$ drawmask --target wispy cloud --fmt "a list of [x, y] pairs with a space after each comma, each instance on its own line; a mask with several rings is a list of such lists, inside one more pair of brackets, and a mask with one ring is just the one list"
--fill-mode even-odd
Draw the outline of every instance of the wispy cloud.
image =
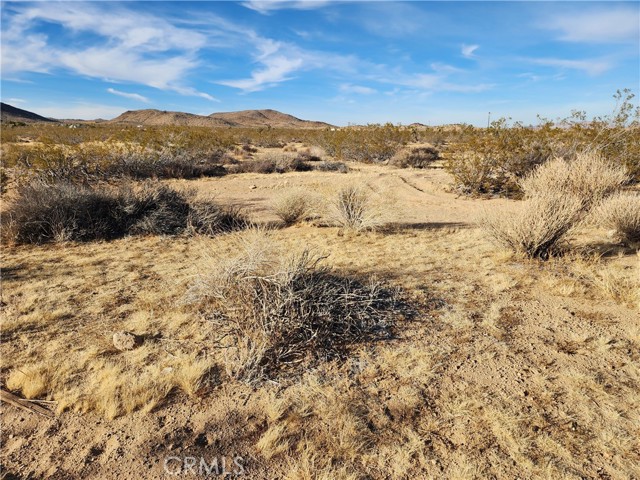
[[431, 64], [432, 72], [424, 73], [404, 73], [397, 71], [393, 72], [393, 75], [387, 75], [379, 77], [379, 81], [397, 86], [413, 88], [422, 93], [426, 92], [429, 93], [443, 91], [462, 93], [476, 93], [486, 91], [496, 86], [492, 83], [463, 83], [460, 79], [466, 78], [458, 74], [467, 73], [461, 69], [438, 63]]
[[290, 75], [303, 66], [303, 60], [300, 58], [288, 58], [284, 56], [278, 55], [276, 56], [270, 56], [262, 60], [263, 67], [252, 72], [251, 77], [246, 79], [219, 81], [219, 84], [228, 86], [240, 89], [246, 92], [253, 92], [261, 90], [292, 78]]
[[479, 47], [479, 45], [469, 45], [463, 44], [461, 48], [461, 54], [466, 58], [474, 58], [474, 53]]
[[251, 0], [249, 1], [243, 2], [243, 5], [248, 8], [264, 14], [268, 14], [274, 11], [284, 9], [308, 10], [321, 8], [331, 3], [329, 0], [300, 0], [296, 1], [264, 0]]
[[112, 88], [108, 88], [106, 92], [122, 97], [138, 101], [145, 103], [149, 103], [149, 99], [148, 98], [136, 93], [129, 93], [120, 91]]
[[363, 95], [369, 95], [377, 93], [377, 90], [369, 87], [358, 85], [354, 85], [347, 83], [339, 85], [339, 90], [344, 93], [358, 94]]
[[[3, 32], [2, 55], [2, 75], [15, 75], [25, 72], [48, 73], [58, 69], [63, 69], [89, 77], [137, 83], [164, 90], [184, 91], [183, 79], [198, 65], [197, 52], [207, 44], [207, 37], [198, 31], [176, 27], [164, 19], [124, 8], [87, 3], [42, 3], [32, 4], [13, 4], [11, 8], [13, 15], [8, 18], [7, 27]], [[59, 25], [68, 32], [90, 33], [98, 37], [89, 44], [77, 43], [66, 45], [54, 42], [44, 33], [34, 33], [34, 28], [43, 21]]]
[[352, 56], [320, 51], [306, 50], [293, 43], [276, 41], [262, 37], [251, 31], [246, 31], [246, 36], [252, 44], [255, 51], [253, 55], [255, 62], [259, 67], [253, 70], [248, 78], [220, 80], [215, 83], [240, 89], [247, 93], [263, 90], [294, 78], [297, 72], [321, 69], [355, 73], [355, 65], [360, 61]]
[[559, 73], [552, 75], [543, 75], [537, 74], [530, 72], [526, 72], [517, 75], [518, 78], [523, 78], [528, 80], [532, 82], [538, 82], [550, 80], [555, 81], [563, 80], [567, 77], [563, 73]]
[[362, 26], [370, 32], [383, 37], [403, 37], [424, 31], [425, 25], [429, 25], [434, 19], [422, 9], [405, 2], [392, 2], [380, 1], [378, 2], [362, 2], [362, 9], [358, 14], [356, 19], [358, 26]]
[[529, 59], [524, 59], [530, 63], [543, 66], [554, 67], [562, 69], [568, 69], [582, 71], [592, 76], [601, 74], [611, 69], [613, 65], [608, 59], [591, 59], [577, 60], [569, 59], [547, 58], [527, 58]]
[[561, 40], [573, 42], [601, 43], [618, 42], [633, 42], [637, 44], [640, 37], [640, 7], [637, 3], [633, 5], [625, 6], [608, 6], [604, 9], [590, 9], [586, 11], [578, 12], [557, 13], [541, 22], [541, 26], [548, 29], [557, 31]]
[[15, 97], [13, 98], [7, 98], [6, 101], [7, 102], [11, 104], [23, 104], [28, 102], [24, 99], [20, 98], [15, 98]]

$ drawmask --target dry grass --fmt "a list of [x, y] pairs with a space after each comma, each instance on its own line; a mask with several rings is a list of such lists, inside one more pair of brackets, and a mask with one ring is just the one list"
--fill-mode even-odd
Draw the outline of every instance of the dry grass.
[[326, 211], [326, 217], [329, 222], [349, 230], [360, 231], [371, 230], [384, 226], [392, 217], [394, 203], [392, 197], [384, 199], [378, 194], [363, 186], [347, 185], [339, 190], [329, 202]]
[[[470, 476], [574, 478], [578, 474], [588, 477], [633, 478], [639, 458], [633, 447], [638, 421], [640, 370], [628, 353], [640, 349], [640, 334], [630, 326], [638, 313], [617, 309], [595, 285], [591, 286], [594, 298], [578, 291], [561, 301], [544, 276], [564, 272], [573, 262], [547, 262], [545, 270], [494, 253], [479, 230], [409, 232], [392, 236], [370, 233], [356, 237], [336, 236], [336, 229], [299, 228], [271, 232], [271, 239], [255, 253], [277, 241], [282, 252], [301, 244], [326, 250], [332, 266], [383, 276], [402, 273], [396, 280], [415, 295], [441, 296], [443, 308], [425, 312], [392, 342], [354, 348], [346, 361], [324, 362], [301, 377], [251, 389], [235, 408], [225, 410], [242, 388], [216, 369], [227, 363], [230, 352], [211, 341], [221, 335], [216, 323], [179, 304], [202, 258], [202, 241], [212, 257], [230, 258], [239, 251], [237, 239], [247, 235], [171, 240], [155, 237], [51, 248], [22, 247], [3, 252], [3, 265], [17, 267], [11, 276], [5, 272], [2, 356], [6, 385], [29, 396], [56, 401], [58, 410], [96, 411], [107, 417], [163, 409], [167, 402], [174, 409], [191, 400], [173, 396], [207, 394], [207, 401], [197, 405], [205, 417], [238, 417], [243, 420], [228, 434], [235, 439], [251, 431], [250, 451], [261, 463], [250, 465], [254, 476], [293, 478], [458, 478]], [[109, 341], [112, 332], [125, 329], [147, 337], [143, 346], [130, 352], [115, 352]], [[154, 416], [134, 414], [130, 418], [148, 419], [150, 431], [158, 429]], [[246, 264], [257, 270], [261, 254]], [[630, 273], [612, 258], [611, 268]], [[584, 267], [599, 273], [602, 264]], [[496, 278], [503, 278], [501, 289], [495, 289]]]
[[[52, 476], [99, 478], [139, 474], [160, 479], [165, 454], [191, 455], [201, 434], [212, 439], [193, 455], [240, 451], [247, 459], [250, 478], [360, 478], [383, 479], [432, 478], [640, 478], [637, 433], [640, 422], [640, 388], [638, 308], [638, 257], [625, 253], [597, 258], [574, 255], [534, 263], [494, 249], [483, 231], [455, 213], [460, 209], [476, 207], [476, 201], [458, 199], [426, 181], [416, 189], [399, 181], [389, 184], [412, 194], [397, 210], [397, 221], [407, 221], [407, 228], [385, 233], [369, 231], [347, 236], [338, 228], [303, 225], [254, 236], [252, 231], [213, 237], [133, 237], [98, 243], [10, 246], [3, 248], [1, 379], [7, 387], [25, 396], [52, 401], [62, 414], [49, 424], [7, 407], [2, 464], [12, 471], [29, 472], [34, 479]], [[304, 249], [325, 253], [328, 273], [360, 278], [379, 277], [405, 291], [422, 309], [388, 341], [350, 344], [346, 355], [296, 363], [310, 368], [249, 386], [235, 379], [243, 358], [256, 358], [261, 350], [241, 336], [233, 349], [221, 338], [225, 325], [213, 309], [183, 302], [203, 266], [238, 257], [231, 280], [256, 275], [265, 286], [247, 292], [267, 292], [292, 285], [279, 258]], [[113, 331], [127, 330], [145, 338], [136, 350], [120, 353], [110, 344]], [[112, 444], [116, 439], [122, 443], [106, 461], [87, 462], [89, 449]], [[237, 193], [222, 190], [233, 180], [228, 177], [201, 184], [219, 190], [228, 201]], [[576, 230], [580, 242], [588, 245], [602, 241], [600, 231]], [[272, 192], [251, 177], [236, 190], [253, 195], [248, 182], [258, 183], [256, 198]], [[352, 176], [377, 187], [378, 170], [367, 177], [365, 168]], [[253, 216], [263, 215], [269, 198], [251, 212]], [[319, 190], [327, 180], [321, 177], [307, 187]], [[261, 293], [259, 305], [279, 305]], [[298, 182], [303, 175], [291, 174], [285, 180]], [[240, 255], [250, 243], [251, 255]], [[314, 299], [316, 283], [309, 283]]]
[[273, 202], [272, 207], [278, 218], [286, 225], [292, 225], [298, 222], [306, 219], [318, 213], [318, 208], [319, 200], [311, 193], [300, 190], [294, 190], [278, 196]]

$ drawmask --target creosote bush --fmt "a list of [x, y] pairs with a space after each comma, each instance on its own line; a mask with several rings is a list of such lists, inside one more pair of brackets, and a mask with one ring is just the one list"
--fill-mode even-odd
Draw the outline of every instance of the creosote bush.
[[619, 241], [629, 246], [640, 246], [640, 195], [635, 194], [628, 192], [620, 192], [609, 197], [596, 207], [592, 213], [593, 218], [602, 226], [612, 229], [615, 236]]
[[6, 223], [2, 233], [8, 240], [18, 243], [40, 243], [66, 241], [108, 240], [129, 235], [197, 233], [211, 234], [245, 227], [247, 222], [239, 211], [222, 208], [213, 202], [195, 201], [192, 192], [181, 192], [156, 182], [148, 182], [137, 188], [126, 184], [112, 186], [100, 184], [93, 186], [64, 182], [48, 183], [38, 179], [18, 187], [15, 197], [6, 210]]
[[14, 169], [16, 179], [24, 183], [34, 178], [40, 178], [50, 181], [73, 181], [110, 180], [116, 177], [133, 179], [192, 178], [222, 176], [227, 173], [221, 162], [225, 152], [219, 149], [213, 150], [190, 151], [167, 145], [155, 149], [137, 144], [125, 144], [121, 142], [95, 142], [76, 145], [52, 144], [27, 144], [9, 145], [4, 149], [3, 162]]
[[408, 149], [404, 149], [395, 154], [389, 161], [390, 164], [403, 168], [427, 168], [434, 162], [440, 158], [440, 154], [438, 150], [432, 147], [424, 146], [419, 146]]
[[189, 296], [218, 327], [218, 342], [225, 347], [227, 372], [233, 377], [251, 382], [265, 378], [272, 378], [284, 370], [290, 370], [302, 362], [341, 357], [349, 345], [360, 342], [391, 338], [397, 320], [408, 311], [397, 290], [387, 287], [371, 278], [356, 278], [340, 274], [321, 264], [323, 258], [307, 250], [283, 256], [282, 251], [268, 235], [258, 231], [244, 240], [237, 258], [216, 261], [211, 271], [203, 275], [190, 289]]

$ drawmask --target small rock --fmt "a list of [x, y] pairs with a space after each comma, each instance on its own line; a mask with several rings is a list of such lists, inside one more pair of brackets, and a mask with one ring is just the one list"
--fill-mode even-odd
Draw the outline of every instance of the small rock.
[[257, 188], [257, 187], [256, 185], [252, 185], [248, 188], [252, 190]]
[[136, 335], [129, 332], [124, 331], [120, 331], [113, 334], [113, 344], [115, 348], [121, 351], [125, 351], [134, 349], [142, 344], [142, 338]]

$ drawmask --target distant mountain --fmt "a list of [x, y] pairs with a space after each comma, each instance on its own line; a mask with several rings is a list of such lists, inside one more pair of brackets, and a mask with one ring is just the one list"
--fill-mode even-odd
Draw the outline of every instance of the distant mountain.
[[26, 123], [43, 122], [88, 123], [105, 123], [156, 126], [170, 125], [179, 126], [228, 127], [263, 127], [286, 128], [325, 128], [333, 126], [325, 122], [303, 120], [288, 114], [269, 109], [263, 110], [248, 110], [236, 112], [224, 112], [216, 113], [206, 116], [174, 111], [164, 111], [153, 109], [127, 111], [112, 120], [105, 121], [101, 119], [95, 120], [58, 120], [44, 117], [39, 115], [1, 102], [2, 122], [22, 122]]
[[296, 117], [273, 110], [251, 110], [236, 112], [214, 113], [208, 116], [197, 115], [188, 113], [149, 109], [143, 110], [128, 111], [108, 122], [113, 123], [122, 123], [153, 126], [158, 125], [221, 127], [269, 127], [292, 128], [324, 128], [332, 126], [323, 122], [301, 120]]
[[263, 110], [248, 110], [235, 112], [215, 113], [209, 115], [209, 118], [217, 119], [231, 123], [236, 126], [251, 127], [308, 128], [325, 128], [333, 126], [324, 122], [303, 120], [288, 114], [269, 109]]
[[128, 111], [109, 121], [109, 123], [121, 123], [151, 126], [162, 126], [166, 125], [183, 126], [225, 127], [230, 125], [224, 122], [204, 116], [181, 112], [169, 111], [164, 111], [152, 109]]
[[0, 103], [1, 118], [1, 122], [20, 122], [25, 123], [48, 122], [57, 122], [57, 120], [44, 117], [32, 112], [15, 107], [4, 103]]

